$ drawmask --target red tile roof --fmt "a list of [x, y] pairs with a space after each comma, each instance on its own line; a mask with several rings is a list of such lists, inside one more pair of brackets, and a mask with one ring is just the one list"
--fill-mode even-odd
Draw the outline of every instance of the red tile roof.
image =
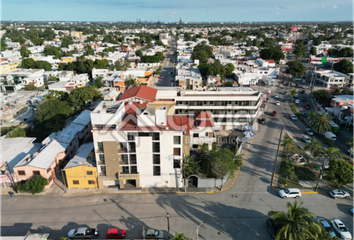
[[210, 112], [198, 112], [200, 113], [196, 113], [196, 119], [211, 119], [212, 117]]
[[140, 86], [134, 87], [127, 90], [126, 90], [120, 98], [119, 100], [123, 100], [135, 97], [151, 102], [155, 101], [156, 96], [157, 92], [157, 89], [156, 89], [142, 85]]
[[30, 82], [27, 84], [35, 84], [35, 82]]
[[274, 62], [276, 61], [272, 60], [265, 59], [265, 61], [267, 61], [269, 63], [276, 63]]

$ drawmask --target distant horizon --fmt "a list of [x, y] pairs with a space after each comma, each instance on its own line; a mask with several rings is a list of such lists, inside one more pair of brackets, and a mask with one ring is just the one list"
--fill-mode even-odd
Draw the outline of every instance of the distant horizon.
[[[220, 24], [225, 23], [229, 24], [234, 23], [234, 24], [241, 23], [249, 24], [250, 23], [336, 23], [353, 22], [350, 20], [346, 20], [348, 21], [342, 20], [344, 21], [244, 21], [246, 22], [240, 21], [241, 22], [233, 21], [224, 21], [206, 22], [196, 21], [191, 22], [183, 21], [182, 24], [188, 23], [203, 24]], [[124, 20], [118, 21], [97, 21], [83, 20], [79, 21], [71, 20], [20, 20], [16, 21], [16, 20], [11, 19], [9, 20], [0, 20], [3, 22], [77, 22], [84, 23], [88, 22], [101, 23], [123, 23], [130, 24], [128, 23], [141, 24], [156, 24], [159, 22], [152, 22], [152, 23], [148, 21], [147, 22], [125, 21]], [[160, 21], [160, 24], [171, 23], [178, 24], [176, 23], [180, 24], [179, 21], [169, 21], [171, 22], [164, 21]]]
[[101, 22], [124, 21], [135, 21], [138, 19], [149, 22], [178, 22], [181, 18], [183, 22], [201, 22], [205, 23], [214, 22], [285, 22], [332, 22], [353, 21], [353, 1], [349, 0], [343, 0], [334, 2], [331, 0], [299, 0], [295, 2], [280, 2], [276, 0], [270, 0], [266, 1], [260, 0], [219, 0], [216, 2], [212, 0], [204, 0], [203, 2], [194, 0], [179, 0], [178, 2], [161, 0], [132, 0], [128, 1], [118, 0], [107, 0], [103, 1], [93, 0], [61, 0], [60, 2], [49, 0], [2, 0], [2, 19], [18, 21], [46, 21], [55, 22], [59, 21], [70, 22]]

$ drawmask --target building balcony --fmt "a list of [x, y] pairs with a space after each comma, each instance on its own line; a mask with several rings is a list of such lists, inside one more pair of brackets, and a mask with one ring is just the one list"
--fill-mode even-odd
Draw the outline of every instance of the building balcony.
[[105, 165], [105, 162], [103, 161], [97, 161], [97, 164], [100, 165]]
[[105, 172], [101, 172], [97, 175], [100, 177], [106, 177], [106, 173]]

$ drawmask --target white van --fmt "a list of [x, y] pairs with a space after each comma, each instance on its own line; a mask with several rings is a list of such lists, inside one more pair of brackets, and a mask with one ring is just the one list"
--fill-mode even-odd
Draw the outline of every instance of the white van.
[[323, 136], [329, 140], [336, 141], [336, 135], [331, 132], [326, 132], [322, 135], [325, 135]]

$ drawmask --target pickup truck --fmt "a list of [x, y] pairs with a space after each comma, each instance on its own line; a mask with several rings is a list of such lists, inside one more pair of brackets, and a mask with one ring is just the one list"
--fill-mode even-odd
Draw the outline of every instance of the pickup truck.
[[95, 228], [81, 227], [82, 228], [73, 229], [69, 231], [68, 236], [69, 239], [91, 239], [99, 236], [99, 232]]

